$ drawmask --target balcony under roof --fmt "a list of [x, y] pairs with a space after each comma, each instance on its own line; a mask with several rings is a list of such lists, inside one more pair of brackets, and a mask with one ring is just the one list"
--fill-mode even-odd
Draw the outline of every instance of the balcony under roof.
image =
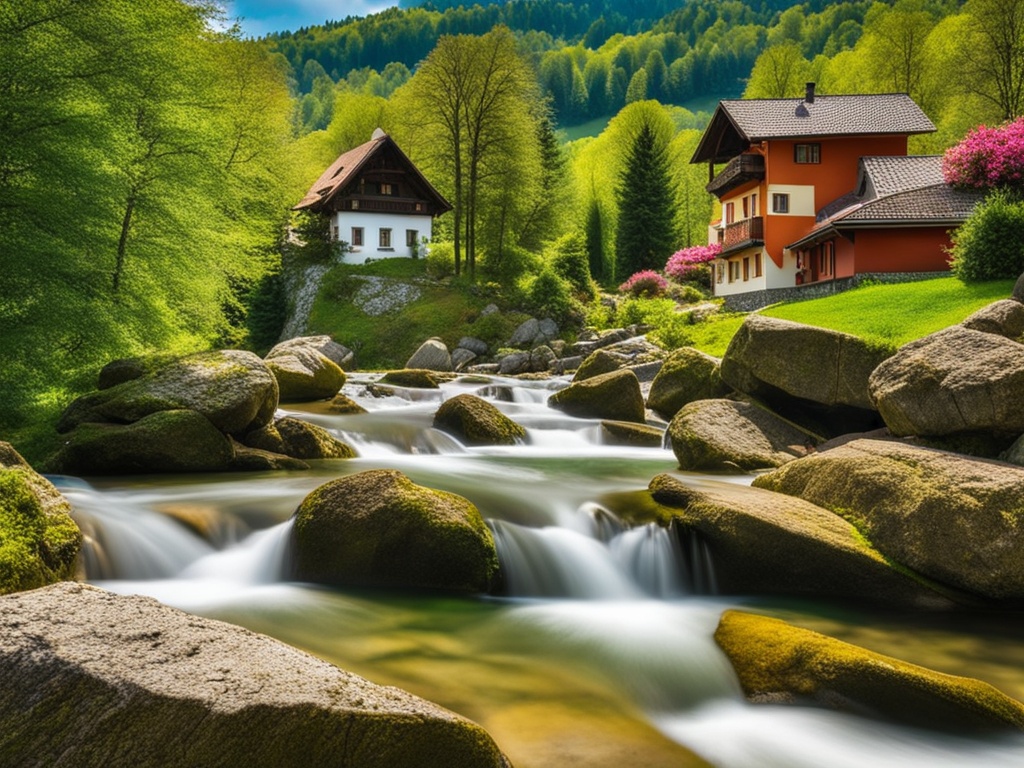
[[712, 180], [706, 187], [706, 190], [720, 198], [732, 190], [752, 181], [762, 181], [765, 177], [765, 160], [763, 155], [752, 153], [746, 153], [735, 156]]

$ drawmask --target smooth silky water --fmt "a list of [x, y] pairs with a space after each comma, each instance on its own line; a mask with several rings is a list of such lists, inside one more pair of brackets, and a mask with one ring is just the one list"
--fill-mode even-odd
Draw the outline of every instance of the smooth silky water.
[[[359, 459], [320, 462], [309, 472], [83, 480], [56, 478], [86, 535], [85, 558], [88, 579], [112, 591], [150, 595], [167, 604], [263, 632], [382, 684], [399, 686], [478, 721], [518, 766], [679, 766], [695, 764], [829, 768], [864, 766], [1024, 766], [1024, 737], [957, 738], [821, 710], [746, 704], [729, 665], [712, 638], [721, 612], [731, 606], [760, 611], [946, 672], [976, 676], [1024, 700], [1024, 623], [1016, 614], [895, 615], [835, 604], [715, 596], [713, 566], [699, 540], [683, 543], [671, 532], [651, 526], [627, 529], [599, 502], [606, 493], [643, 489], [656, 473], [676, 471], [670, 450], [602, 446], [598, 422], [571, 418], [545, 407], [546, 397], [565, 382], [465, 378], [433, 391], [397, 390], [380, 399], [366, 393], [367, 376], [356, 374], [343, 390], [371, 413], [338, 417], [317, 406], [290, 412], [326, 427], [357, 447]], [[463, 494], [477, 505], [494, 533], [510, 597], [459, 598], [439, 595], [328, 589], [283, 581], [291, 514], [306, 494], [329, 479], [373, 468], [398, 468], [418, 483]], [[469, 449], [429, 426], [440, 401], [464, 391], [484, 396], [528, 429], [527, 445]], [[750, 481], [676, 473], [693, 485]], [[184, 519], [206, 531], [204, 540], [176, 521]]]

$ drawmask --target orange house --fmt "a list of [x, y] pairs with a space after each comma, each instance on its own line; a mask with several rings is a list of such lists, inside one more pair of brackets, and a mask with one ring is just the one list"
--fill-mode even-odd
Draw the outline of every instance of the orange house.
[[[723, 248], [713, 267], [714, 291], [735, 308], [752, 309], [778, 300], [849, 288], [856, 276], [948, 271], [949, 230], [963, 222], [980, 197], [976, 194], [951, 189], [942, 180], [940, 156], [907, 156], [908, 136], [935, 131], [934, 125], [907, 94], [815, 95], [814, 83], [808, 83], [804, 99], [721, 100], [692, 158], [693, 163], [708, 162], [711, 179], [706, 189], [721, 200], [722, 219], [712, 225], [712, 236]], [[728, 164], [715, 176], [714, 166], [723, 162]], [[816, 291], [795, 290], [818, 286]]]

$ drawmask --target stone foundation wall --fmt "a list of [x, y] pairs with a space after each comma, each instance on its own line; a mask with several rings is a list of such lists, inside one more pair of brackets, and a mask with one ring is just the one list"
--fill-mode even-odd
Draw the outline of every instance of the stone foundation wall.
[[724, 308], [730, 311], [750, 312], [776, 303], [808, 300], [833, 295], [859, 286], [865, 283], [883, 283], [887, 284], [911, 282], [936, 278], [951, 275], [948, 271], [934, 272], [864, 273], [850, 277], [794, 287], [769, 289], [725, 296]]

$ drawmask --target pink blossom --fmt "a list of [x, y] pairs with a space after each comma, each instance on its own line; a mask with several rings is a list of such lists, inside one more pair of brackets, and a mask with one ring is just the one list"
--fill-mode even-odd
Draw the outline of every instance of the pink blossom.
[[694, 269], [715, 259], [721, 253], [721, 247], [718, 243], [709, 245], [688, 247], [678, 251], [670, 257], [665, 267], [665, 273], [670, 277], [676, 279], [683, 279]]
[[1019, 186], [1024, 172], [1024, 116], [1015, 120], [996, 127], [979, 126], [968, 133], [961, 142], [947, 150], [943, 158], [943, 174], [947, 183], [956, 186], [983, 189], [1007, 186]]
[[667, 291], [668, 283], [663, 276], [652, 270], [644, 270], [634, 274], [618, 287], [621, 293], [628, 293], [634, 296], [659, 296]]

